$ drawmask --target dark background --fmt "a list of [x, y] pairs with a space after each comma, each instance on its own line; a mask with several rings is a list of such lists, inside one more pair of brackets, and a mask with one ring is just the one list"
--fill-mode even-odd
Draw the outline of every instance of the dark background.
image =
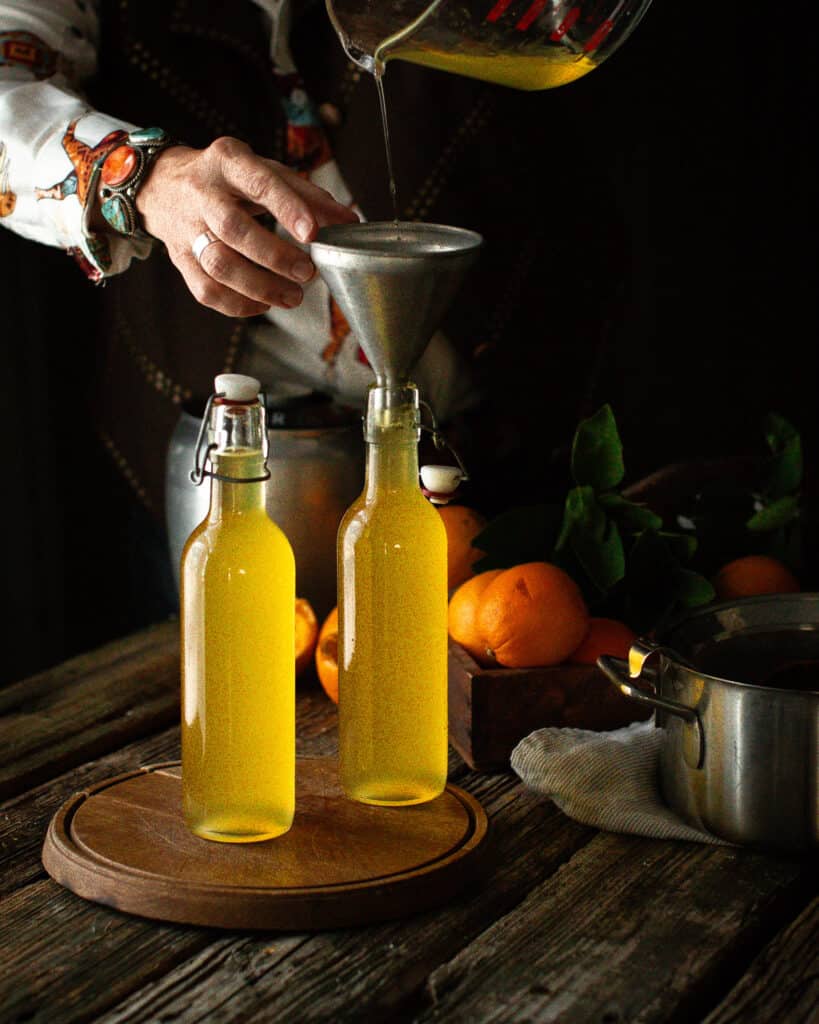
[[[609, 400], [620, 424], [631, 480], [675, 459], [756, 450], [765, 414], [774, 409], [793, 419], [813, 452], [816, 427], [814, 392], [816, 331], [814, 218], [816, 166], [813, 143], [815, 60], [795, 55], [794, 37], [726, 4], [695, 8], [656, 0], [630, 39], [601, 68], [566, 88], [522, 97], [534, 116], [544, 119], [554, 131], [541, 151], [544, 201], [554, 208], [551, 268], [544, 281], [544, 320], [520, 326], [551, 353], [542, 360], [545, 422], [551, 400], [583, 378], [588, 411]], [[539, 438], [520, 438], [538, 451]]]
[[656, 1], [633, 36], [599, 73], [578, 84], [577, 103], [599, 134], [599, 186], [605, 188], [626, 229], [631, 271], [610, 352], [610, 397], [615, 410], [624, 410], [624, 438], [634, 471], [644, 472], [677, 457], [728, 453], [748, 446], [766, 411], [774, 408], [793, 418], [809, 438], [815, 438], [815, 261], [813, 197], [816, 168], [811, 140], [816, 61], [799, 55], [795, 36], [754, 16], [755, 5], [712, 4], [695, 7]]
[[[543, 320], [519, 325], [535, 346], [548, 336], [552, 355], [541, 361], [542, 424], [513, 439], [530, 464], [546, 466], [550, 452], [571, 440], [549, 420], [550, 399], [583, 380], [580, 408], [611, 402], [620, 425], [630, 480], [677, 459], [762, 451], [763, 416], [771, 410], [785, 415], [802, 431], [811, 489], [817, 452], [815, 254], [815, 63], [812, 26], [764, 22], [759, 11], [738, 5], [688, 5], [656, 0], [632, 38], [602, 68], [565, 88], [520, 99], [549, 124], [549, 150], [539, 153], [545, 199], [556, 204], [552, 280], [543, 280]], [[6, 657], [0, 676], [11, 680], [164, 615], [151, 567], [131, 539], [147, 528], [96, 438], [85, 392], [96, 365], [93, 344], [94, 292], [66, 257], [1, 231], [0, 252], [4, 289], [1, 407], [4, 431], [3, 522]], [[594, 343], [594, 364], [581, 340], [586, 330]]]

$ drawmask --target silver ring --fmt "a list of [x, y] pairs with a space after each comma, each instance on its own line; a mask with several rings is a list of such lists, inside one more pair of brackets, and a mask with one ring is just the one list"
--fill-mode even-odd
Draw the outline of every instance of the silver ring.
[[192, 251], [197, 261], [201, 265], [201, 257], [206, 247], [219, 240], [207, 230], [196, 237], [191, 246]]

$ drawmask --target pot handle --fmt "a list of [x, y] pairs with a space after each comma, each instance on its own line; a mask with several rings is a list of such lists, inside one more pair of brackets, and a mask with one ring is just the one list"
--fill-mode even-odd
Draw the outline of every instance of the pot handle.
[[691, 728], [693, 735], [690, 742], [683, 744], [686, 763], [693, 768], [702, 768], [704, 757], [704, 739], [702, 727], [697, 711], [685, 705], [637, 687], [633, 681], [641, 677], [646, 661], [653, 655], [663, 653], [665, 649], [642, 640], [637, 640], [630, 649], [628, 661], [608, 655], [602, 655], [597, 660], [597, 666], [620, 691], [627, 698], [663, 711], [683, 719]]

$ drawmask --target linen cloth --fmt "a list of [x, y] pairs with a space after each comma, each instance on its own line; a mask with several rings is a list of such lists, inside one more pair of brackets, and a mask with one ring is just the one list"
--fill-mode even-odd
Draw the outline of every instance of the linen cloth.
[[723, 845], [730, 845], [706, 832], [688, 825], [665, 804], [659, 788], [659, 756], [663, 734], [650, 720], [607, 732], [560, 728], [546, 728], [531, 733], [516, 746], [511, 755], [511, 767], [528, 787], [552, 799], [561, 810], [576, 821], [608, 831], [634, 834], [663, 839], [678, 839]]

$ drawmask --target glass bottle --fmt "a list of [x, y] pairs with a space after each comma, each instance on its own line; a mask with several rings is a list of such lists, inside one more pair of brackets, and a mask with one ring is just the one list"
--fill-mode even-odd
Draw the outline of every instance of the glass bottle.
[[295, 796], [295, 564], [289, 541], [266, 513], [264, 494], [266, 435], [264, 409], [258, 400], [259, 382], [233, 374], [216, 377], [216, 393], [207, 420], [208, 457], [212, 466], [210, 507], [207, 517], [192, 533], [184, 548], [180, 573], [182, 644], [182, 763], [184, 815], [190, 830], [203, 838], [226, 842], [249, 842], [268, 839], [288, 831], [293, 820]]
[[374, 386], [370, 389], [365, 424], [367, 455], [365, 487], [340, 524], [338, 547], [339, 603], [339, 690], [340, 772], [343, 791], [352, 799], [372, 804], [403, 805], [429, 801], [442, 792], [447, 776], [447, 573], [446, 533], [440, 516], [421, 493], [418, 480], [419, 400], [417, 388], [410, 383], [398, 388]]

